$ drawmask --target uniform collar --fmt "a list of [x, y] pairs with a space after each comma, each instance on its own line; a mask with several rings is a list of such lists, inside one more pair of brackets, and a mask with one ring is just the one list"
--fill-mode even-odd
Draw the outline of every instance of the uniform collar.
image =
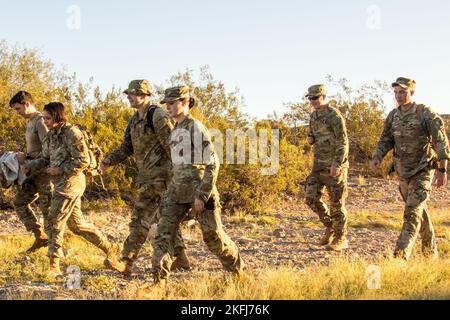
[[147, 114], [149, 110], [152, 105], [150, 101], [144, 108], [143, 110], [142, 117], [140, 117], [138, 111], [137, 113], [140, 121], [141, 120], [146, 119], [147, 115]]
[[321, 116], [325, 114], [328, 110], [329, 108], [329, 104], [325, 104], [320, 110], [316, 109], [315, 112], [318, 115], [316, 116]]
[[60, 127], [55, 130], [54, 131], [56, 136], [59, 136], [64, 129], [65, 128], [68, 126], [68, 123], [63, 123]]
[[29, 121], [33, 121], [34, 120], [38, 117], [42, 115], [41, 114], [40, 112], [36, 112], [30, 119], [29, 117]]
[[178, 126], [181, 125], [187, 121], [189, 120], [187, 119], [192, 120], [193, 118], [190, 113], [189, 113], [182, 122], [178, 123], [177, 121], [176, 125]]
[[398, 108], [398, 110], [402, 116], [410, 114], [416, 113], [417, 109], [417, 104], [415, 102], [411, 102], [411, 107], [407, 110], [409, 111], [403, 112], [400, 105]]

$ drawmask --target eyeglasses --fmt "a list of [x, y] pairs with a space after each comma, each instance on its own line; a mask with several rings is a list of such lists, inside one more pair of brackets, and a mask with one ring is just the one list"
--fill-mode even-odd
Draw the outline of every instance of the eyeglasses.
[[321, 97], [319, 96], [316, 96], [312, 97], [308, 97], [309, 101], [316, 101]]

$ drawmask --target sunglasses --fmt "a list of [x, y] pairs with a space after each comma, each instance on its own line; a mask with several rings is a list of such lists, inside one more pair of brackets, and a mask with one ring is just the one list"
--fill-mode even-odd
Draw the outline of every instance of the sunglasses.
[[319, 96], [316, 96], [312, 97], [308, 97], [309, 101], [316, 101], [321, 97]]

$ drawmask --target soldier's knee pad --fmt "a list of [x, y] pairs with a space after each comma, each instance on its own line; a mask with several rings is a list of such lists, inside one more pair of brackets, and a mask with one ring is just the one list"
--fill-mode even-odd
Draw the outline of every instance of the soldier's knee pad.
[[410, 221], [410, 220], [419, 221], [421, 220], [421, 210], [420, 206], [412, 205], [408, 205], [408, 203], [405, 207], [404, 215], [404, 219]]
[[425, 191], [418, 191], [420, 192], [415, 192], [409, 195], [406, 201], [406, 206], [409, 207], [417, 207], [421, 205], [427, 201], [428, 199], [428, 193]]

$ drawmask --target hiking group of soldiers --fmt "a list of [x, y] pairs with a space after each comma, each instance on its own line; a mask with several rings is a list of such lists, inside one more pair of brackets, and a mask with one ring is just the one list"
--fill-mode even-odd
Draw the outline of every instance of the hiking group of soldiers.
[[[85, 170], [89, 164], [88, 148], [79, 128], [67, 121], [64, 106], [57, 102], [47, 104], [41, 114], [33, 105], [33, 97], [22, 90], [11, 99], [10, 106], [27, 119], [26, 138], [26, 153], [18, 153], [18, 159], [27, 178], [19, 188], [14, 201], [15, 209], [27, 230], [33, 232], [35, 240], [28, 253], [47, 246], [50, 263], [49, 276], [61, 277], [60, 260], [63, 256], [63, 237], [66, 226], [74, 233], [81, 236], [106, 253], [105, 266], [129, 276], [153, 224], [157, 222], [157, 231], [153, 244], [152, 271], [155, 284], [165, 283], [173, 269], [189, 270], [190, 266], [182, 236], [180, 226], [189, 214], [199, 222], [205, 244], [218, 258], [224, 268], [236, 277], [241, 277], [245, 265], [238, 248], [222, 227], [220, 198], [216, 185], [220, 164], [207, 128], [190, 114], [190, 109], [195, 106], [195, 100], [190, 94], [190, 87], [183, 86], [167, 89], [161, 104], [166, 104], [167, 110], [151, 103], [152, 90], [148, 80], [133, 80], [125, 92], [130, 104], [136, 111], [129, 121], [121, 145], [102, 160], [100, 169], [104, 171], [134, 156], [138, 170], [137, 183], [139, 187], [129, 225], [129, 234], [123, 245], [111, 243], [96, 227], [85, 220], [81, 211], [81, 199], [86, 187]], [[412, 101], [416, 84], [413, 79], [399, 78], [392, 85], [398, 105], [387, 117], [382, 134], [373, 156], [371, 167], [375, 172], [389, 151], [394, 149], [394, 167], [399, 177], [401, 194], [405, 203], [404, 222], [393, 256], [405, 259], [409, 259], [417, 236], [421, 234], [423, 254], [437, 258], [436, 240], [427, 204], [432, 186], [441, 187], [447, 184], [447, 168], [450, 157], [449, 143], [442, 118], [430, 108]], [[326, 86], [316, 85], [309, 88], [306, 96], [314, 109], [310, 119], [308, 141], [313, 146], [314, 158], [312, 170], [306, 182], [306, 203], [319, 217], [326, 230], [319, 244], [330, 250], [339, 251], [348, 248], [347, 230], [348, 216], [345, 206], [349, 165], [349, 144], [345, 120], [339, 111], [326, 103]], [[203, 137], [201, 155], [207, 155], [199, 160], [194, 154], [196, 148], [192, 148], [189, 162], [173, 158], [183, 141], [176, 133], [178, 129], [188, 133], [188, 143], [194, 145], [195, 135], [199, 134]], [[45, 226], [41, 225], [30, 205], [38, 198]], [[325, 187], [328, 191], [331, 206], [326, 205], [322, 199]]]

